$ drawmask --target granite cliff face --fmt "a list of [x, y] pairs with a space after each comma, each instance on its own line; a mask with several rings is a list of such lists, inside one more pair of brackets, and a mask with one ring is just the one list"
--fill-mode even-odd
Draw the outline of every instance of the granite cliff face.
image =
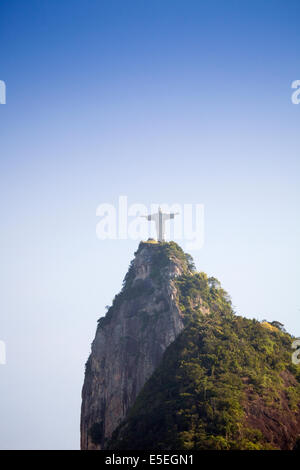
[[300, 445], [300, 366], [293, 364], [291, 359], [293, 338], [285, 331], [281, 323], [246, 319], [235, 314], [229, 297], [217, 279], [195, 270], [191, 259], [175, 242], [161, 243], [141, 242], [124, 280], [123, 287], [105, 316], [100, 319], [87, 364], [82, 394], [81, 449], [144, 450], [234, 450], [297, 449]]
[[195, 270], [191, 259], [175, 242], [141, 242], [124, 280], [123, 287], [105, 316], [100, 319], [87, 364], [82, 394], [81, 449], [143, 450], [233, 450], [300, 449], [300, 366], [293, 364], [291, 359], [293, 338], [285, 331], [281, 323], [246, 319], [235, 314], [229, 297], [217, 279]]
[[141, 242], [124, 280], [123, 289], [115, 298], [105, 317], [100, 318], [90, 356], [87, 362], [82, 397], [81, 422], [81, 449], [101, 449], [117, 427], [125, 417], [141, 389], [158, 365], [166, 349], [175, 339], [184, 327], [184, 316], [178, 307], [176, 286], [174, 281], [177, 276], [192, 272], [188, 256], [174, 243], [157, 243], [149, 241]]
[[[143, 388], [125, 419], [114, 432], [106, 448], [112, 450], [149, 450], [157, 452], [161, 450], [285, 450], [300, 449], [300, 368], [291, 363], [291, 337], [286, 333], [266, 322], [262, 324], [256, 320], [251, 320], [228, 313], [212, 312], [207, 315], [197, 314], [187, 325], [181, 333], [167, 349], [160, 363]], [[205, 286], [200, 287], [204, 295]]]

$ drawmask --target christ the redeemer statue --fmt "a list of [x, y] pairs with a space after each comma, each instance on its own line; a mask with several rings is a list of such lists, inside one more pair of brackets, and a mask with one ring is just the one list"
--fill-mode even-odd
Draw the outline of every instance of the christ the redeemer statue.
[[164, 241], [165, 231], [165, 221], [170, 219], [174, 219], [175, 215], [179, 214], [177, 213], [163, 213], [160, 207], [158, 209], [158, 213], [149, 215], [147, 216], [141, 216], [147, 219], [149, 221], [155, 221], [156, 229], [157, 234], [159, 243]]

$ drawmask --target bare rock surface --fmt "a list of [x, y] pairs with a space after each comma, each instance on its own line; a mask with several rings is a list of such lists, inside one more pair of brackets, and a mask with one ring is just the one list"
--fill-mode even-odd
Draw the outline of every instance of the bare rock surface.
[[114, 430], [126, 416], [142, 387], [158, 365], [166, 348], [173, 342], [183, 328], [183, 318], [176, 300], [176, 288], [173, 281], [175, 277], [190, 270], [184, 254], [171, 249], [173, 244], [141, 242], [124, 280], [123, 289], [115, 298], [105, 317], [100, 318], [90, 356], [87, 362], [82, 395], [81, 424], [81, 449], [101, 449]]

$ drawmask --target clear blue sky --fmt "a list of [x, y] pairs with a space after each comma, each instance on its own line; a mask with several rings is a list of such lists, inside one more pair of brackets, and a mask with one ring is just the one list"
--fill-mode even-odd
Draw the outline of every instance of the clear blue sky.
[[1, 295], [0, 339], [7, 343], [7, 365], [0, 367], [0, 448], [79, 448], [80, 395], [84, 369], [97, 321], [118, 290], [138, 242], [130, 241], [101, 241], [96, 238], [96, 207], [103, 202], [116, 203], [119, 195], [126, 194], [130, 203], [203, 203], [205, 207], [205, 245], [193, 254], [198, 269], [218, 278], [231, 296], [238, 315], [282, 321], [294, 336], [300, 336], [299, 259], [300, 224], [299, 219], [300, 106], [291, 104], [291, 82], [300, 78], [299, 41], [300, 1], [284, 0], [205, 1], [181, 0], [9, 0], [0, 4], [0, 77], [7, 85], [7, 105], [0, 105]]

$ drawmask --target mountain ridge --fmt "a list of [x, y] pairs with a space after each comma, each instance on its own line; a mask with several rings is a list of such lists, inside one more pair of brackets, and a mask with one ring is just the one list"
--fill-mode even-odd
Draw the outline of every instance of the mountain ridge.
[[99, 319], [95, 338], [92, 344], [92, 350], [86, 365], [85, 378], [82, 393], [81, 424], [81, 449], [101, 449], [114, 430], [126, 415], [128, 410], [133, 403], [139, 391], [158, 365], [167, 346], [171, 343], [184, 327], [184, 316], [180, 310], [177, 301], [177, 293], [174, 279], [181, 274], [191, 272], [192, 266], [189, 258], [176, 243], [157, 243], [151, 241], [141, 242], [125, 276], [121, 292], [115, 296], [113, 303], [104, 317]]
[[81, 448], [118, 450], [147, 449], [155, 450], [166, 449], [290, 449], [295, 446], [300, 430], [300, 368], [291, 363], [291, 336], [268, 322], [262, 323], [235, 315], [230, 298], [217, 279], [196, 271], [191, 257], [174, 242], [159, 243], [150, 240], [141, 242], [124, 280], [123, 287], [104, 318], [100, 319], [86, 371], [82, 397], [81, 436]]

